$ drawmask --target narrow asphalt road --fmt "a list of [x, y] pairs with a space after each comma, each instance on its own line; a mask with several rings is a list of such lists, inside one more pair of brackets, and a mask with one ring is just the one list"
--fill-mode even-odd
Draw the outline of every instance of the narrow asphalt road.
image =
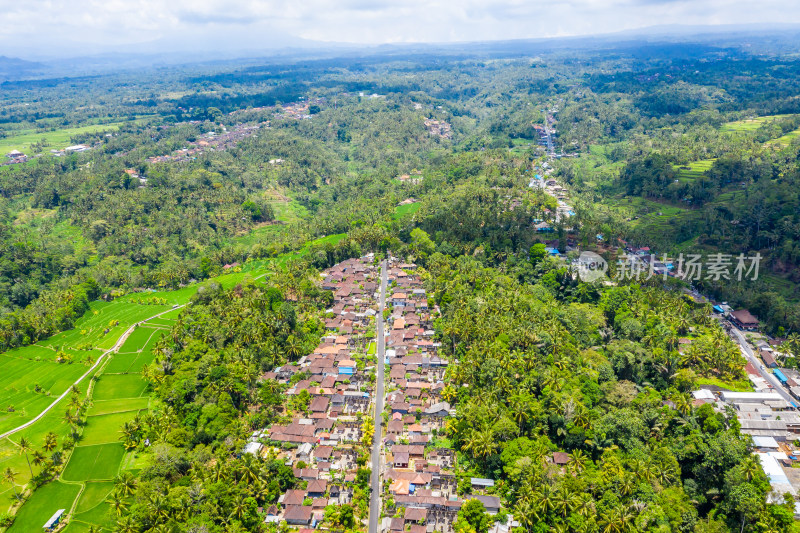
[[742, 331], [734, 326], [731, 330], [743, 353], [749, 361], [758, 371], [765, 380], [788, 402], [795, 403], [795, 399], [789, 394], [776, 378], [772, 372], [762, 367], [763, 363], [754, 353], [746, 339]]
[[376, 316], [377, 338], [377, 348], [376, 352], [377, 364], [376, 389], [374, 420], [374, 434], [371, 467], [371, 495], [369, 517], [369, 533], [378, 533], [381, 510], [381, 468], [382, 456], [381, 451], [382, 429], [382, 415], [384, 407], [385, 341], [385, 335], [383, 313], [385, 306], [388, 274], [386, 259], [381, 263], [381, 280], [378, 312]]
[[150, 317], [131, 326], [122, 334], [112, 348], [109, 349], [99, 356], [97, 360], [91, 368], [81, 376], [54, 401], [35, 417], [27, 422], [19, 426], [0, 435], [0, 439], [3, 439], [30, 426], [39, 420], [50, 411], [71, 392], [72, 386], [76, 386], [84, 379], [95, 371], [107, 355], [116, 351], [123, 345], [125, 341], [138, 325], [158, 317], [171, 311], [184, 307], [184, 304], [180, 306], [166, 310]]

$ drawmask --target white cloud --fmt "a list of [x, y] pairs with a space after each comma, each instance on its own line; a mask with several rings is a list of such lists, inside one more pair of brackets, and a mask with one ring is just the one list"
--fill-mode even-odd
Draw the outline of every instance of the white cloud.
[[67, 46], [71, 43], [92, 43], [102, 47], [159, 40], [205, 40], [214, 35], [229, 49], [230, 39], [258, 40], [261, 35], [272, 34], [272, 44], [290, 43], [292, 36], [313, 40], [374, 44], [390, 42], [438, 42], [516, 39], [604, 33], [662, 24], [702, 24], [800, 22], [800, 11], [797, 0], [574, 0], [343, 0], [308, 0], [288, 2], [272, 0], [82, 0], [0, 0], [0, 11], [4, 13], [4, 24], [0, 26], [0, 45], [13, 49]]

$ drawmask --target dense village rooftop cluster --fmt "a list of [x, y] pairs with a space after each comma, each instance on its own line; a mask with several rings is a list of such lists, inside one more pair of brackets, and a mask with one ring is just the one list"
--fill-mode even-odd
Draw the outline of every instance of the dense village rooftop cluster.
[[[388, 418], [384, 440], [385, 461], [384, 485], [387, 489], [384, 499], [385, 516], [381, 525], [381, 531], [423, 533], [433, 531], [450, 531], [464, 501], [456, 495], [456, 451], [436, 441], [446, 422], [455, 412], [441, 396], [444, 385], [444, 374], [449, 362], [439, 355], [439, 343], [434, 341], [433, 320], [438, 314], [438, 309], [429, 299], [415, 265], [394, 260], [390, 262], [388, 280], [391, 285], [387, 299], [387, 309], [392, 309], [387, 322], [389, 326], [385, 362], [390, 368], [386, 402]], [[490, 513], [496, 513], [500, 506], [500, 498], [483, 494], [488, 485], [479, 480], [472, 480], [476, 493], [468, 498], [480, 499]]]
[[294, 473], [304, 488], [289, 490], [279, 498], [279, 504], [266, 510], [266, 521], [308, 528], [316, 527], [323, 519], [325, 506], [351, 503], [353, 495], [352, 486], [356, 478], [358, 453], [355, 447], [362, 437], [362, 423], [359, 416], [369, 410], [373, 385], [370, 374], [374, 367], [374, 358], [366, 356], [374, 328], [373, 318], [376, 314], [379, 268], [374, 265], [372, 255], [359, 259], [347, 260], [326, 271], [323, 285], [334, 292], [334, 305], [326, 314], [327, 333], [312, 353], [291, 364], [286, 364], [261, 376], [261, 380], [275, 380], [288, 386], [286, 393], [290, 398], [307, 397], [309, 401], [303, 415], [254, 433], [245, 449], [246, 453], [267, 454], [270, 449], [279, 449], [279, 458], [294, 467]]
[[424, 119], [424, 123], [430, 135], [440, 137], [446, 139], [452, 139], [452, 130], [451, 126], [447, 121], [430, 118]]

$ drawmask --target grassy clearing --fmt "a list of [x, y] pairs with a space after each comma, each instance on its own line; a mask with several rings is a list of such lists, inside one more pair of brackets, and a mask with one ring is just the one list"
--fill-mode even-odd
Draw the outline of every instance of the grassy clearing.
[[421, 205], [420, 201], [408, 204], [396, 206], [393, 216], [394, 219], [399, 219], [404, 216], [412, 214], [417, 212]]
[[709, 378], [700, 378], [696, 380], [696, 385], [709, 385], [721, 387], [734, 392], [750, 392], [753, 390], [749, 381], [745, 379], [744, 380], [730, 381], [725, 381], [715, 378], [707, 377]]
[[123, 459], [121, 467], [121, 471], [138, 471], [150, 465], [151, 464], [152, 454], [140, 453], [134, 450], [135, 451], [128, 452]]
[[46, 151], [53, 149], [62, 149], [72, 144], [70, 140], [73, 136], [89, 133], [117, 131], [126, 122], [114, 122], [112, 123], [59, 129], [54, 131], [46, 131], [42, 132], [31, 129], [25, 130], [19, 130], [16, 134], [10, 135], [0, 141], [0, 154], [5, 154], [13, 150], [18, 150], [25, 153], [30, 156], [40, 152], [32, 152], [31, 145], [45, 139], [48, 145]]
[[7, 531], [11, 533], [30, 533], [36, 531], [42, 531], [42, 526], [58, 509], [65, 509], [69, 510], [77, 497], [81, 487], [76, 484], [67, 484], [56, 481], [48, 484], [36, 491], [26, 503], [22, 506], [17, 514], [15, 522]]
[[110, 443], [90, 446], [79, 446], [75, 448], [61, 477], [66, 481], [111, 480], [117, 476], [122, 458], [126, 454], [122, 443]]
[[92, 446], [102, 444], [116, 443], [120, 441], [120, 429], [123, 424], [133, 419], [139, 412], [131, 409], [130, 411], [94, 415], [88, 417], [87, 424], [79, 441], [81, 446]]
[[94, 401], [112, 400], [128, 398], [137, 398], [142, 396], [149, 385], [143, 380], [139, 374], [105, 374], [100, 376], [95, 386], [93, 395]]

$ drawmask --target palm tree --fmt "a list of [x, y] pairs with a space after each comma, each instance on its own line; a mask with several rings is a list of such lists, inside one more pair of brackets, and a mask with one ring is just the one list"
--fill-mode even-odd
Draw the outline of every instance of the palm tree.
[[19, 495], [16, 489], [16, 485], [15, 483], [18, 473], [14, 471], [11, 467], [7, 467], [4, 472], [4, 477], [5, 481], [10, 483], [14, 492], [15, 497], [19, 500]]
[[633, 516], [629, 508], [618, 506], [608, 511], [607, 511], [600, 516], [601, 529], [602, 533], [622, 533], [631, 530]]
[[234, 516], [240, 520], [243, 518], [247, 510], [247, 507], [245, 503], [246, 499], [246, 494], [240, 493], [236, 499], [233, 504], [233, 509], [230, 516]]
[[555, 492], [550, 486], [545, 484], [537, 491], [532, 494], [532, 497], [537, 504], [543, 515], [545, 515], [555, 510], [556, 506], [555, 503], [556, 499], [554, 498]]
[[567, 487], [562, 485], [555, 493], [553, 497], [553, 505], [555, 510], [564, 518], [566, 518], [570, 511], [574, 509], [577, 503], [575, 495]]
[[594, 516], [595, 512], [595, 506], [594, 501], [591, 495], [587, 493], [582, 493], [577, 496], [574, 504], [574, 508], [577, 513], [581, 516], [585, 518], [590, 516]]
[[514, 515], [526, 531], [530, 531], [539, 521], [538, 511], [529, 498], [523, 498], [518, 503]]
[[117, 489], [119, 489], [123, 496], [127, 496], [132, 495], [136, 486], [136, 480], [132, 473], [126, 471], [121, 475], [116, 478], [115, 483]]
[[44, 438], [44, 442], [43, 449], [48, 452], [54, 450], [57, 446], [57, 435], [52, 432], [48, 432]]
[[121, 490], [118, 488], [114, 490], [111, 496], [106, 502], [111, 504], [113, 506], [117, 516], [121, 516], [127, 509], [124, 499], [124, 495]]
[[20, 454], [24, 454], [29, 467], [30, 473], [31, 478], [33, 478], [32, 466], [30, 461], [29, 454], [32, 450], [32, 446], [30, 441], [26, 437], [21, 437], [18, 445]]
[[568, 465], [569, 470], [574, 473], [578, 473], [584, 470], [588, 461], [587, 455], [581, 450], [575, 450], [571, 455]]
[[684, 416], [688, 415], [691, 411], [692, 407], [692, 403], [689, 395], [685, 394], [678, 394], [672, 399], [675, 404], [675, 408]]
[[115, 529], [116, 533], [138, 533], [139, 529], [138, 526], [131, 516], [126, 516], [119, 521], [118, 521]]
[[33, 462], [32, 460], [33, 465], [39, 466], [45, 463], [46, 459], [46, 455], [41, 451], [36, 449], [33, 453]]

